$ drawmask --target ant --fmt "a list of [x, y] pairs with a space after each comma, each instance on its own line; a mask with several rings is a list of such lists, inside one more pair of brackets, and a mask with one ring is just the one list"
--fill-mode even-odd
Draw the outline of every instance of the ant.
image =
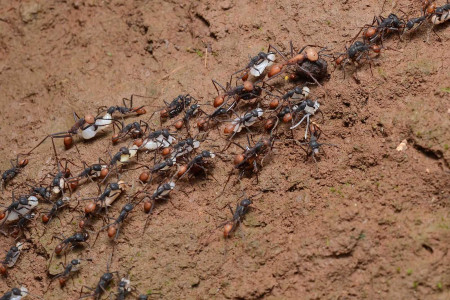
[[190, 127], [189, 123], [190, 119], [194, 117], [200, 113], [202, 113], [207, 114], [202, 110], [201, 109], [199, 104], [192, 104], [186, 111], [184, 117], [173, 124], [177, 130], [180, 130], [185, 124], [188, 133], [189, 135]]
[[229, 126], [225, 126], [224, 133], [228, 134], [232, 132], [234, 132], [233, 133], [229, 139], [230, 141], [234, 136], [234, 135], [241, 131], [244, 127], [245, 128], [249, 131], [248, 126], [249, 127], [256, 123], [262, 116], [264, 112], [261, 108], [258, 108], [251, 110], [241, 116], [238, 115], [233, 111], [236, 115], [238, 117], [234, 119]]
[[0, 268], [0, 274], [5, 275], [7, 274], [7, 269], [5, 268], [12, 268], [16, 263], [20, 255], [21, 251], [23, 247], [23, 243], [19, 242], [16, 245], [11, 247], [7, 252], [4, 260], [0, 262], [1, 263]]
[[[149, 126], [145, 121], [141, 120], [138, 122], [133, 122], [125, 126], [122, 122], [121, 125], [121, 129], [119, 129], [119, 133], [117, 133], [113, 134], [112, 139], [112, 143], [116, 143], [120, 140], [125, 138], [129, 135], [131, 135], [134, 139], [142, 137], [147, 130], [148, 130]], [[146, 129], [141, 129], [144, 128]]]
[[60, 238], [56, 236], [53, 236], [53, 238], [61, 239], [61, 243], [56, 246], [54, 252], [58, 255], [59, 255], [69, 247], [70, 244], [71, 248], [71, 249], [75, 247], [76, 246], [83, 244], [83, 243], [88, 245], [88, 247], [90, 247], [87, 241], [89, 239], [89, 235], [88, 232], [84, 231], [82, 232], [78, 232], [67, 238], [63, 239]]
[[[329, 50], [327, 48], [314, 45], [307, 45], [300, 49], [300, 50], [296, 55], [292, 41], [290, 41], [290, 58], [288, 58], [275, 47], [271, 46], [284, 60], [284, 62], [279, 64], [274, 64], [268, 72], [268, 77], [272, 79], [282, 74], [282, 71], [285, 66], [293, 66], [296, 72], [287, 78], [294, 79], [301, 77], [311, 78], [318, 86], [324, 87], [317, 81], [324, 78], [328, 75], [327, 70], [328, 63], [321, 57], [329, 55], [321, 53]], [[319, 47], [321, 48], [318, 52], [312, 47]]]
[[275, 52], [270, 51], [271, 47], [269, 44], [269, 48], [267, 53], [263, 52], [259, 52], [256, 56], [250, 57], [250, 61], [246, 67], [232, 74], [232, 76], [238, 73], [243, 72], [242, 76], [239, 78], [245, 81], [248, 79], [249, 73], [253, 76], [257, 78], [261, 76], [267, 68], [271, 66], [275, 60]]
[[[258, 175], [259, 170], [263, 163], [264, 159], [266, 155], [258, 162], [259, 156], [263, 155], [266, 151], [272, 149], [274, 141], [274, 136], [271, 135], [270, 137], [263, 137], [252, 147], [248, 147], [244, 148], [237, 143], [231, 142], [243, 150], [243, 154], [237, 154], [234, 159], [234, 168], [230, 173], [224, 186], [222, 193], [225, 189], [235, 169], [240, 170], [239, 175], [239, 180], [243, 177], [246, 171], [250, 169], [256, 174], [257, 182], [259, 182]], [[247, 135], [248, 143], [250, 146], [250, 141]]]
[[361, 41], [356, 41], [348, 48], [346, 47], [346, 53], [339, 53], [337, 59], [336, 57], [335, 62], [338, 66], [342, 64], [342, 68], [344, 72], [344, 79], [345, 77], [345, 68], [346, 64], [350, 62], [357, 63], [364, 57], [369, 61], [369, 65], [372, 73], [371, 62], [370, 64], [371, 59], [369, 55], [369, 51], [372, 51], [377, 54], [381, 52], [381, 47], [377, 45], [370, 45], [365, 43]]
[[70, 199], [71, 198], [66, 197], [62, 197], [56, 201], [53, 205], [51, 209], [46, 213], [42, 215], [42, 222], [45, 224], [47, 224], [55, 217], [59, 219], [55, 214], [63, 208], [69, 205]]
[[[107, 209], [121, 194], [126, 189], [126, 185], [124, 181], [119, 181], [116, 183], [110, 183], [105, 189], [98, 197], [94, 198], [95, 202], [90, 203], [86, 205], [84, 210], [86, 214], [86, 218], [96, 212], [98, 212], [103, 208]], [[80, 221], [80, 227], [84, 227], [84, 221]], [[92, 198], [88, 198], [83, 200], [93, 199]], [[96, 204], [100, 202], [99, 206]]]
[[14, 192], [13, 190], [12, 195], [12, 203], [8, 206], [0, 205], [5, 208], [3, 212], [0, 213], [0, 220], [5, 219], [0, 226], [3, 226], [6, 222], [11, 223], [18, 220], [20, 216], [24, 216], [30, 212], [38, 205], [38, 201], [37, 197], [31, 195], [25, 195], [19, 196], [19, 198], [16, 202]]
[[236, 209], [233, 211], [232, 207], [228, 204], [228, 206], [231, 212], [232, 216], [233, 216], [231, 220], [225, 222], [218, 226], [217, 228], [224, 226], [224, 236], [225, 238], [230, 237], [231, 234], [235, 231], [237, 227], [242, 221], [244, 216], [248, 211], [250, 207], [249, 206], [254, 202], [248, 198], [246, 198], [236, 204]]
[[72, 146], [73, 142], [72, 136], [80, 133], [81, 137], [86, 140], [91, 139], [96, 136], [97, 133], [102, 130], [108, 126], [113, 122], [117, 122], [111, 116], [107, 117], [100, 117], [98, 114], [95, 118], [93, 115], [89, 114], [81, 118], [74, 112], [73, 114], [75, 122], [73, 126], [69, 130], [55, 133], [48, 135], [42, 140], [33, 148], [26, 154], [29, 155], [46, 140], [50, 137], [52, 141], [55, 157], [57, 157], [56, 146], [55, 148], [54, 139], [57, 138], [63, 138], [64, 142], [65, 148], [68, 149]]
[[194, 157], [191, 161], [189, 161], [187, 165], [183, 166], [181, 166], [177, 174], [178, 178], [180, 179], [192, 169], [193, 170], [196, 168], [202, 169], [205, 174], [206, 177], [207, 175], [207, 171], [205, 167], [204, 166], [207, 162], [203, 159], [211, 158], [211, 159], [215, 158], [215, 154], [209, 151], [205, 150], [199, 154]]
[[154, 208], [155, 200], [162, 199], [166, 198], [169, 194], [175, 187], [175, 182], [171, 181], [170, 181], [163, 184], [160, 184], [151, 196], [146, 195], [141, 201], [142, 201], [147, 198], [148, 198], [144, 203], [144, 212], [148, 214], [149, 214], [145, 223], [144, 228], [144, 232], [148, 221], [149, 217]]
[[[180, 94], [169, 103], [165, 102], [164, 100], [165, 108], [159, 111], [161, 121], [166, 119], [169, 118], [171, 119], [177, 116], [183, 111], [190, 106], [193, 101], [197, 102], [197, 100], [188, 94], [184, 95]], [[150, 120], [153, 116], [155, 112], [154, 112], [150, 118]]]
[[93, 164], [89, 166], [84, 162], [83, 161], [84, 169], [77, 176], [73, 177], [71, 177], [67, 179], [69, 183], [74, 183], [77, 185], [82, 185], [81, 180], [85, 178], [86, 179], [90, 179], [91, 181], [94, 179], [98, 178], [102, 179], [106, 177], [107, 176], [109, 172], [108, 165], [105, 163], [102, 164], [100, 159], [98, 164]]
[[111, 283], [113, 279], [113, 274], [119, 275], [117, 271], [113, 272], [110, 272], [109, 269], [112, 256], [111, 254], [109, 261], [107, 265], [107, 271], [100, 278], [96, 287], [95, 288], [91, 288], [87, 286], [83, 286], [79, 296], [83, 293], [83, 288], [85, 288], [93, 292], [94, 293], [90, 294], [80, 297], [80, 300], [81, 299], [89, 297], [91, 297], [95, 299], [100, 299], [102, 294], [107, 292], [106, 291], [106, 290]]
[[150, 169], [151, 176], [149, 180], [147, 176], [147, 178], [143, 178], [146, 180], [140, 180], [145, 182], [147, 181], [152, 182], [153, 175], [160, 172], [164, 172], [169, 170], [170, 168], [174, 166], [176, 162], [176, 158], [168, 158], [156, 164], [151, 168]]
[[[266, 121], [264, 125], [266, 130], [274, 130], [278, 124], [280, 119], [285, 123], [292, 121], [292, 115], [294, 111], [291, 104], [290, 99], [294, 100], [305, 99], [310, 95], [310, 89], [306, 86], [303, 87], [297, 86], [295, 88], [287, 92], [283, 95], [281, 97], [277, 96], [269, 103], [269, 108], [277, 112], [276, 117], [269, 117]], [[280, 104], [280, 99], [283, 103], [287, 103], [287, 105]]]
[[[215, 80], [213, 78], [212, 82], [218, 94], [218, 96], [214, 99], [213, 106], [216, 108], [221, 106], [225, 103], [225, 98], [232, 97], [235, 99], [230, 106], [236, 105], [240, 99], [245, 100], [251, 100], [260, 97], [264, 88], [265, 83], [263, 82], [262, 86], [258, 86], [259, 81], [255, 83], [248, 81], [244, 81], [242, 85], [237, 85], [235, 88], [231, 87], [231, 78], [225, 87]], [[223, 90], [223, 95], [219, 91], [218, 86]]]
[[[64, 287], [67, 281], [71, 275], [79, 271], [81, 267], [82, 262], [85, 261], [92, 261], [92, 259], [73, 259], [65, 266], [61, 261], [60, 264], [63, 265], [64, 270], [58, 274], [52, 275], [48, 274], [51, 276], [51, 281], [58, 279], [61, 288]], [[49, 286], [52, 283], [50, 282]]]
[[[327, 143], [319, 143], [318, 140], [320, 138], [321, 132], [320, 128], [315, 124], [313, 124], [312, 128], [310, 128], [311, 133], [309, 141], [300, 143], [299, 145], [308, 145], [307, 149], [305, 150], [302, 146], [301, 148], [305, 151], [307, 155], [307, 156], [306, 160], [311, 155], [314, 160], [316, 164], [318, 162], [317, 161], [315, 157], [319, 152], [320, 147], [326, 145], [328, 146], [339, 147], [338, 145]], [[316, 131], [317, 133], [318, 131], [317, 136], [316, 135]]]
[[24, 167], [29, 163], [28, 159], [24, 159], [19, 162], [18, 157], [19, 159], [19, 154], [16, 158], [16, 160], [15, 165], [12, 160], [10, 161], [12, 168], [8, 169], [9, 170], [4, 171], [1, 177], [1, 180], [0, 187], [2, 191], [4, 189], [2, 188], [6, 188], [6, 184], [11, 180], [18, 174], [19, 174]]
[[310, 122], [310, 116], [312, 116], [318, 111], [322, 113], [322, 117], [323, 117], [323, 113], [319, 110], [320, 105], [317, 100], [315, 102], [309, 99], [304, 101], [297, 105], [294, 105], [292, 108], [293, 113], [297, 113], [304, 112], [304, 115], [302, 119], [297, 123], [291, 127], [290, 128], [291, 130], [294, 129], [300, 125], [305, 119], [307, 120], [307, 124], [305, 132], [305, 139], [307, 138], [308, 130]]
[[[102, 106], [98, 108], [98, 112], [99, 114], [105, 111], [106, 111], [106, 113], [103, 117], [103, 119], [107, 120], [111, 120], [114, 112], [118, 112], [123, 115], [127, 115], [129, 114], [136, 113], [137, 115], [141, 115], [146, 113], [144, 106], [137, 107], [133, 107], [133, 97], [135, 96], [139, 97], [148, 98], [140, 95], [132, 94], [130, 98], [131, 99], [123, 98], [122, 100], [123, 106], [110, 106], [109, 108], [106, 106]], [[127, 102], [129, 102], [129, 106], [128, 107]]]
[[[235, 105], [234, 102], [233, 104], [227, 107], [221, 106], [217, 108], [210, 114], [206, 114], [207, 116], [206, 118], [202, 118], [198, 120], [197, 125], [200, 131], [201, 130], [205, 131], [219, 123], [219, 117], [224, 116], [228, 116], [231, 111], [232, 113], [232, 110]], [[211, 121], [215, 121], [214, 122], [211, 126]]]
[[382, 43], [386, 35], [393, 31], [397, 31], [400, 38], [402, 28], [405, 28], [406, 24], [404, 20], [399, 18], [396, 14], [391, 13], [385, 18], [381, 16], [375, 16], [371, 25], [366, 25], [361, 28], [357, 35], [358, 36], [360, 32], [364, 30], [363, 35], [363, 39], [364, 43], [368, 42], [370, 44], [376, 43], [379, 41]]
[[196, 140], [196, 137], [192, 138], [188, 138], [184, 140], [179, 141], [177, 144], [173, 145], [173, 148], [171, 156], [172, 160], [177, 158], [185, 155], [188, 154], [200, 146], [200, 141]]
[[114, 222], [109, 224], [105, 226], [100, 229], [94, 242], [94, 245], [101, 230], [108, 228], [108, 236], [109, 238], [113, 238], [114, 236], [114, 240], [116, 240], [119, 234], [120, 228], [121, 225], [130, 212], [134, 209], [135, 205], [136, 204], [128, 203], [127, 204], [123, 206], [118, 216], [114, 221]]

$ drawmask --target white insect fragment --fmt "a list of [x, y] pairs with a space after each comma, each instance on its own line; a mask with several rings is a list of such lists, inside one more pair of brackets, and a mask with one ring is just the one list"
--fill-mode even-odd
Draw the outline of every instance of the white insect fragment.
[[250, 69], [250, 74], [256, 77], [258, 77], [262, 75], [266, 69], [267, 68], [271, 66], [275, 60], [275, 54], [271, 52], [269, 52], [266, 59], [265, 59], [261, 62], [258, 64], [253, 65]]
[[401, 151], [405, 151], [407, 148], [407, 140], [405, 139], [397, 146], [396, 150], [400, 152]]

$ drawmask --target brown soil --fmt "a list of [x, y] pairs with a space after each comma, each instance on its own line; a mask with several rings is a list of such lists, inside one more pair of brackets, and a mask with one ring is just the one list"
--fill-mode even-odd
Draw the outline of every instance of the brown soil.
[[[282, 135], [260, 173], [258, 185], [255, 176], [238, 181], [234, 174], [224, 194], [217, 198], [232, 166], [231, 154], [240, 151], [233, 145], [222, 158], [216, 159], [212, 177], [180, 181], [169, 202], [157, 205], [144, 235], [142, 231], [146, 217], [140, 205], [123, 225], [109, 270], [131, 275], [133, 286], [155, 298], [176, 299], [182, 298], [357, 299], [450, 299], [450, 187], [449, 183], [450, 143], [450, 33], [448, 23], [436, 28], [441, 41], [426, 26], [400, 40], [394, 36], [386, 41], [386, 45], [398, 51], [386, 50], [369, 65], [365, 63], [357, 72], [359, 83], [354, 80], [353, 68], [349, 67], [345, 76], [329, 62], [330, 79], [323, 82], [328, 92], [327, 99], [319, 99], [324, 116], [322, 141], [340, 146], [324, 148], [316, 166], [312, 160], [305, 161], [305, 153]], [[137, 104], [146, 105], [148, 113], [182, 93], [189, 93], [201, 101], [210, 103], [216, 93], [210, 78], [226, 83], [230, 74], [246, 65], [249, 56], [267, 49], [269, 42], [286, 51], [290, 39], [297, 45], [312, 44], [325, 45], [337, 52], [342, 51], [361, 26], [382, 12], [383, 3], [369, 4], [365, 1], [234, 1], [134, 1], [2, 1], [0, 24], [0, 140], [1, 171], [9, 168], [8, 160], [28, 150], [47, 134], [71, 128], [73, 111], [81, 115], [96, 111], [96, 107], [121, 104], [121, 98], [136, 94], [154, 97], [158, 100], [137, 99]], [[113, 245], [103, 231], [92, 249], [78, 249], [68, 255], [67, 260], [81, 256], [94, 259], [62, 291], [56, 281], [51, 284], [46, 272], [49, 259], [59, 241], [51, 238], [58, 234], [70, 235], [77, 230], [77, 211], [66, 210], [45, 227], [38, 216], [26, 234], [25, 250], [16, 265], [0, 282], [1, 293], [23, 283], [32, 293], [48, 299], [77, 299], [83, 285], [94, 287], [106, 267]], [[23, 195], [30, 190], [24, 183], [37, 183], [56, 169], [49, 140], [31, 155], [29, 164], [0, 195], [4, 204], [11, 202], [11, 190]], [[91, 163], [126, 144], [111, 146], [109, 134], [88, 143], [77, 143], [81, 155], [73, 148], [65, 152], [61, 140], [56, 140], [58, 152], [80, 166], [82, 160]], [[253, 206], [234, 236], [226, 240], [217, 225], [231, 216], [225, 204], [235, 205], [244, 192], [255, 197]], [[410, 16], [420, 15], [420, 1], [386, 1], [383, 15], [402, 10]], [[80, 188], [74, 195], [73, 208], [76, 200], [97, 195], [97, 187], [93, 184]], [[224, 144], [213, 131], [202, 148], [216, 150], [215, 146]], [[121, 178], [138, 189], [138, 170], [126, 172]], [[14, 244], [14, 237], [1, 237], [0, 244], [2, 254]], [[116, 215], [128, 198], [122, 196], [109, 215]], [[60, 258], [54, 257], [50, 269], [53, 273], [61, 271]], [[405, 138], [408, 142], [406, 151], [397, 152], [395, 148]], [[212, 50], [205, 68], [205, 46], [209, 43]], [[139, 162], [151, 164], [152, 155], [142, 155]], [[245, 134], [235, 140], [245, 145]], [[41, 204], [38, 211], [43, 212], [50, 205]], [[111, 291], [118, 289], [116, 278]], [[323, 90], [313, 87], [319, 95]]]

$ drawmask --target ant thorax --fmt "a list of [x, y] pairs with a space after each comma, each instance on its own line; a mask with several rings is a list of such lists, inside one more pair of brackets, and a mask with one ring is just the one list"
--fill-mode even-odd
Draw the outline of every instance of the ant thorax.
[[275, 60], [275, 54], [271, 52], [269, 52], [264, 60], [257, 64], [254, 64], [250, 69], [250, 74], [256, 77], [258, 77], [262, 75], [266, 69], [267, 68], [271, 66]]
[[20, 205], [16, 209], [11, 211], [6, 219], [6, 222], [9, 223], [19, 220], [20, 216], [23, 216], [27, 214], [38, 205], [38, 201], [37, 197], [33, 196], [29, 196], [27, 199], [29, 204], [25, 205], [19, 204]]
[[320, 105], [316, 100], [314, 103], [314, 106], [309, 106], [307, 101], [307, 104], [305, 108], [304, 111], [308, 114], [314, 115], [317, 110], [319, 109]]

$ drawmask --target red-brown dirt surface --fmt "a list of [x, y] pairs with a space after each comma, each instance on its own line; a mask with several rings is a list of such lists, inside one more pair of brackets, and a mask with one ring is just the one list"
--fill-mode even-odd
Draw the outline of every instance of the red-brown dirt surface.
[[[127, 218], [116, 243], [110, 270], [131, 276], [132, 285], [152, 298], [187, 299], [450, 299], [450, 176], [449, 172], [450, 154], [450, 24], [435, 27], [441, 41], [425, 25], [400, 40], [395, 34], [385, 40], [386, 50], [373, 60], [371, 69], [366, 63], [354, 74], [354, 67], [348, 66], [346, 75], [329, 60], [330, 79], [322, 82], [329, 96], [319, 98], [324, 116], [321, 141], [336, 144], [340, 148], [324, 146], [316, 164], [292, 141], [285, 125], [280, 126], [279, 137], [271, 154], [266, 158], [257, 183], [255, 176], [245, 177], [239, 182], [234, 174], [224, 193], [220, 195], [232, 166], [232, 154], [242, 151], [234, 145], [215, 161], [211, 176], [180, 180], [169, 201], [158, 204], [143, 235], [143, 228], [146, 217], [140, 204]], [[136, 105], [147, 105], [145, 119], [162, 104], [183, 93], [189, 93], [203, 103], [210, 103], [217, 94], [211, 82], [212, 78], [225, 83], [231, 74], [246, 65], [249, 57], [268, 48], [269, 43], [286, 52], [291, 39], [297, 48], [307, 44], [322, 45], [340, 53], [363, 25], [371, 22], [374, 15], [403, 12], [409, 16], [420, 16], [420, 1], [386, 1], [382, 12], [383, 1], [234, 1], [71, 1], [14, 1], [0, 0], [0, 154], [2, 171], [10, 167], [9, 160], [29, 150], [47, 134], [66, 130], [73, 125], [73, 112], [83, 115], [97, 112], [97, 107], [119, 105], [122, 98], [135, 94], [154, 97], [150, 99], [135, 98]], [[25, 285], [31, 293], [47, 299], [78, 299], [83, 285], [94, 287], [104, 272], [114, 244], [103, 231], [92, 247], [96, 233], [91, 233], [90, 248], [77, 248], [67, 255], [67, 261], [78, 256], [93, 259], [62, 289], [46, 275], [50, 258], [58, 242], [54, 235], [69, 236], [78, 230], [78, 221], [85, 202], [75, 209], [78, 200], [98, 195], [96, 184], [81, 186], [72, 196], [72, 206], [44, 227], [39, 214], [26, 233], [24, 250], [15, 267], [0, 279], [0, 291], [5, 292], [15, 286]], [[50, 183], [44, 175], [57, 172], [51, 142], [47, 141], [29, 157], [29, 165], [0, 193], [2, 204], [10, 203], [12, 189], [17, 195], [29, 193], [27, 184]], [[90, 142], [78, 142], [79, 155], [75, 147], [65, 152], [61, 139], [55, 140], [58, 153], [81, 167], [81, 161], [95, 163], [99, 157], [106, 159], [129, 141], [112, 146], [110, 129], [107, 134]], [[234, 205], [244, 195], [254, 196], [253, 207], [230, 239], [223, 239], [222, 229], [213, 230], [231, 215], [226, 204]], [[214, 130], [200, 148], [216, 151], [224, 145], [223, 138]], [[124, 172], [121, 178], [130, 185], [127, 195], [143, 187], [136, 179], [142, 170]], [[61, 272], [64, 258], [54, 256], [50, 266], [50, 273]], [[109, 215], [116, 216], [128, 199], [124, 195], [110, 208]], [[1, 255], [15, 243], [14, 237], [0, 237]], [[152, 165], [153, 154], [141, 154], [138, 163]], [[396, 148], [405, 138], [408, 142], [406, 151], [398, 152]], [[295, 86], [286, 82], [278, 87], [284, 91]], [[37, 209], [42, 214], [51, 205], [43, 203]], [[109, 291], [117, 291], [118, 281], [115, 277]], [[243, 133], [235, 140], [245, 146], [246, 139]], [[311, 86], [314, 93], [323, 95], [323, 89]], [[211, 48], [205, 68], [205, 47]], [[295, 133], [299, 141], [304, 131], [301, 127]], [[95, 224], [96, 231], [103, 225], [99, 219]], [[68, 165], [77, 174], [81, 168]], [[125, 118], [126, 123], [140, 118]], [[156, 180], [148, 190], [157, 188]]]

